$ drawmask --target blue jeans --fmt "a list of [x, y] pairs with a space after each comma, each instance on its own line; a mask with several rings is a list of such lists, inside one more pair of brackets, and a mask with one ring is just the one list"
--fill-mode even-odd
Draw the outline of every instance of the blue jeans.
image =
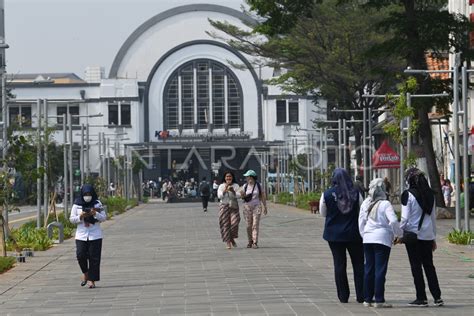
[[365, 264], [364, 289], [364, 300], [367, 302], [373, 302], [375, 297], [375, 302], [380, 303], [385, 302], [384, 293], [385, 277], [387, 272], [388, 264], [391, 248], [381, 244], [370, 243], [364, 244]]

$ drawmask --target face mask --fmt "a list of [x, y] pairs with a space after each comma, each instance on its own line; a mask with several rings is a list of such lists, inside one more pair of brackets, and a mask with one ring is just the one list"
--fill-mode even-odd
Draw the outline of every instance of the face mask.
[[86, 203], [90, 202], [92, 200], [92, 196], [84, 196], [83, 198]]

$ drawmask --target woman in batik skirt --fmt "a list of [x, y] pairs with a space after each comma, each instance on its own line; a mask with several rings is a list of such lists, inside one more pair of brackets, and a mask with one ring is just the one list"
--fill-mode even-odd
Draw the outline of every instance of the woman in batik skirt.
[[239, 207], [237, 199], [240, 197], [239, 186], [236, 182], [234, 174], [229, 171], [225, 171], [222, 183], [218, 189], [217, 195], [220, 201], [219, 222], [223, 242], [226, 243], [227, 249], [238, 246], [235, 241], [238, 237], [238, 227], [240, 220]]

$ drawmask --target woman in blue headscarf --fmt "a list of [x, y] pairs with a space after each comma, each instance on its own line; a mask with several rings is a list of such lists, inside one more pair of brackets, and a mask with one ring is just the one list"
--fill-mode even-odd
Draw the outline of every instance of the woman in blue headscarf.
[[106, 220], [106, 213], [103, 208], [92, 185], [88, 184], [84, 184], [81, 189], [81, 195], [75, 200], [71, 210], [70, 218], [70, 222], [77, 225], [75, 238], [76, 242], [76, 254], [79, 265], [83, 274], [81, 286], [85, 286], [88, 282], [89, 288], [95, 288], [95, 282], [100, 280], [100, 267], [102, 243], [103, 234], [99, 223]]
[[347, 262], [346, 251], [348, 251], [351, 258], [354, 274], [354, 278], [357, 302], [361, 303], [364, 301], [363, 288], [364, 266], [364, 257], [362, 239], [359, 233], [358, 226], [358, 220], [360, 205], [362, 201], [362, 197], [354, 186], [352, 180], [346, 170], [341, 168], [334, 169], [332, 180], [332, 186], [321, 195], [320, 206], [320, 212], [322, 216], [326, 217], [323, 237], [329, 244], [333, 256], [335, 279], [338, 297], [341, 303], [347, 303], [350, 294], [347, 276]]

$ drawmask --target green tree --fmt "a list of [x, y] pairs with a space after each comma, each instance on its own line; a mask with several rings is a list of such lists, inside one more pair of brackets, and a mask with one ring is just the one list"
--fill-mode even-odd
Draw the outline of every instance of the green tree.
[[[404, 58], [408, 67], [415, 69], [427, 69], [426, 53], [431, 52], [435, 54], [445, 52], [461, 52], [464, 60], [473, 58], [468, 46], [468, 35], [472, 27], [467, 18], [462, 15], [451, 13], [447, 11], [448, 0], [368, 0], [360, 7], [383, 10], [391, 7], [390, 12], [378, 25], [379, 29], [392, 31], [393, 36], [372, 47], [372, 52], [380, 58], [398, 56]], [[433, 145], [431, 128], [428, 114], [435, 105], [440, 112], [447, 112], [448, 103], [442, 99], [438, 100], [423, 98], [412, 99], [413, 114], [418, 123], [418, 134], [422, 141], [422, 145], [428, 168], [428, 172], [432, 188], [436, 191], [437, 205], [444, 206], [444, 202], [441, 191], [438, 169]], [[448, 91], [449, 82], [434, 79], [430, 76], [415, 75], [417, 82], [416, 92], [422, 94], [439, 93], [443, 91]], [[359, 1], [347, 1], [353, 3]]]
[[[213, 26], [231, 36], [227, 42], [232, 46], [252, 56], [260, 56], [259, 62], [272, 67], [285, 69], [283, 74], [268, 83], [280, 85], [287, 91], [299, 94], [308, 94], [314, 96], [315, 101], [322, 97], [328, 100], [330, 108], [334, 106], [340, 109], [360, 109], [364, 107], [377, 107], [379, 102], [362, 98], [363, 94], [379, 93], [393, 87], [395, 83], [395, 73], [400, 72], [404, 65], [398, 56], [382, 59], [373, 59], [367, 54], [368, 47], [381, 43], [392, 34], [378, 31], [373, 26], [382, 22], [387, 13], [381, 13], [374, 9], [366, 9], [352, 3], [338, 4], [337, 0], [329, 0], [324, 2], [303, 0], [283, 1], [248, 0], [251, 12], [266, 19], [261, 23], [256, 25], [247, 30], [241, 29], [226, 22], [212, 21]], [[360, 123], [354, 129], [357, 151], [357, 159], [359, 166], [362, 160], [361, 147], [362, 128]], [[361, 113], [346, 114], [347, 118], [353, 117], [362, 119]], [[211, 33], [217, 37], [218, 33]]]

